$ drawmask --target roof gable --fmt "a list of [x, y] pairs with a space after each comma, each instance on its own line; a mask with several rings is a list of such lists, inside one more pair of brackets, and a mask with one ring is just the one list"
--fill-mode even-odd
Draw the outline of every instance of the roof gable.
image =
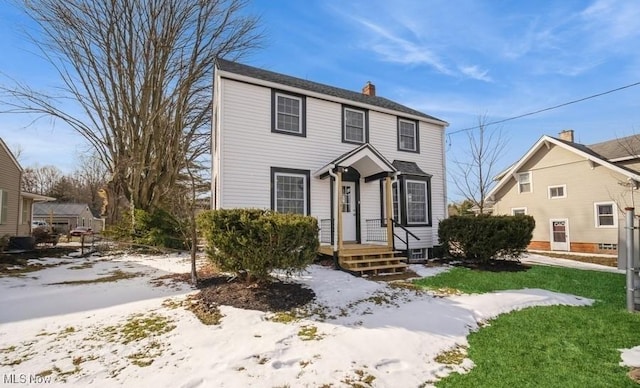
[[4, 150], [9, 157], [18, 169], [22, 172], [23, 170], [19, 163], [13, 154], [4, 141], [0, 137], [0, 148]]
[[428, 120], [440, 122], [443, 125], [448, 126], [447, 122], [421, 112], [385, 98], [377, 96], [371, 96], [360, 93], [286, 75], [250, 66], [218, 58], [216, 61], [217, 68], [225, 72], [231, 73], [253, 78], [264, 81], [271, 82], [299, 89], [357, 102], [382, 108], [389, 109], [394, 111], [424, 118]]
[[540, 149], [550, 143], [576, 154], [594, 163], [601, 165], [636, 181], [640, 182], [640, 176], [637, 172], [624, 167], [618, 166], [610, 162], [587, 146], [580, 144], [566, 141], [545, 135], [540, 138], [529, 150], [523, 157], [505, 171], [498, 176], [499, 181], [493, 189], [488, 194], [487, 198], [494, 198], [495, 194], [511, 179], [513, 174], [517, 173]]
[[87, 204], [68, 203], [44, 202], [34, 203], [34, 216], [44, 216], [48, 215], [61, 216], [74, 216], [79, 215], [88, 210], [91, 214], [91, 210]]

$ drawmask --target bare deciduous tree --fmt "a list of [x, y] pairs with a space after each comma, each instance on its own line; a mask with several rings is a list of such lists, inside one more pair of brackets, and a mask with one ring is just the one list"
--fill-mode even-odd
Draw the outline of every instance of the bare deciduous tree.
[[507, 142], [500, 128], [492, 130], [487, 129], [486, 121], [486, 116], [481, 116], [478, 120], [478, 127], [474, 130], [467, 132], [469, 148], [467, 159], [463, 160], [456, 158], [452, 159], [456, 167], [453, 174], [454, 183], [462, 196], [473, 204], [473, 206], [478, 208], [480, 214], [486, 213], [487, 209], [488, 194], [494, 183], [493, 177], [499, 172], [496, 171], [498, 160], [507, 144]]
[[36, 166], [34, 167], [28, 167], [24, 169], [22, 177], [22, 190], [29, 192], [44, 195], [50, 195], [54, 188], [63, 177], [63, 172], [56, 167], [51, 165], [41, 166]]
[[[198, 160], [198, 153], [209, 152], [214, 60], [218, 57], [236, 59], [261, 44], [261, 34], [258, 28], [258, 19], [245, 13], [246, 0], [112, 0], [104, 1], [82, 0], [22, 0], [25, 10], [38, 24], [43, 34], [33, 38], [45, 57], [55, 68], [62, 81], [59, 96], [37, 91], [23, 83], [1, 88], [8, 111], [52, 116], [65, 122], [86, 139], [109, 170], [108, 192], [111, 218], [115, 216], [115, 207], [130, 202], [137, 208], [147, 210], [159, 207], [171, 191], [188, 161]], [[80, 111], [68, 107], [69, 100], [76, 103]]]

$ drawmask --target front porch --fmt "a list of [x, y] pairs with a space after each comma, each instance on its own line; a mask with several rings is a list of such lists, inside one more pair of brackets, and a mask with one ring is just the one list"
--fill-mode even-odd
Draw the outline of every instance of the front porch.
[[400, 172], [370, 144], [364, 144], [332, 161], [313, 174], [320, 179], [328, 179], [330, 183], [331, 206], [329, 218], [319, 220], [321, 246], [318, 253], [333, 258], [337, 267], [360, 275], [373, 275], [403, 272], [407, 266], [407, 258], [394, 249], [394, 228], [392, 195], [384, 196], [384, 210], [379, 219], [365, 219], [361, 212], [361, 193], [366, 190], [369, 195], [366, 200], [373, 201], [379, 204], [380, 198], [370, 194], [378, 191], [382, 196], [382, 188], [387, 193], [392, 193], [392, 185]]

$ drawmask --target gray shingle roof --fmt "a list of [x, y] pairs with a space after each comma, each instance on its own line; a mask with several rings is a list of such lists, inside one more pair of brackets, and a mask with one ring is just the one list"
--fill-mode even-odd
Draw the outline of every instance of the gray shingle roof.
[[51, 214], [54, 216], [73, 216], [80, 215], [89, 206], [86, 204], [66, 203], [44, 202], [34, 203], [34, 217], [42, 217], [47, 216]]
[[635, 174], [640, 173], [640, 171], [634, 169], [620, 164], [620, 163], [610, 161], [623, 157], [633, 157], [640, 154], [640, 137], [635, 135], [627, 137], [598, 143], [591, 145], [587, 145], [571, 142], [556, 138], [553, 138], [569, 146], [615, 165], [620, 168]]
[[395, 160], [391, 163], [395, 168], [403, 174], [423, 176], [427, 177], [431, 177], [432, 175], [427, 173], [420, 169], [420, 167], [414, 162]]
[[640, 155], [640, 135], [633, 135], [626, 137], [607, 141], [590, 145], [588, 147], [592, 150], [606, 159], [615, 159]]
[[224, 71], [257, 79], [267, 81], [314, 92], [371, 105], [421, 117], [432, 120], [437, 120], [447, 124], [442, 120], [379, 96], [370, 96], [348, 90], [306, 80], [262, 69], [218, 58], [216, 62], [219, 69]]

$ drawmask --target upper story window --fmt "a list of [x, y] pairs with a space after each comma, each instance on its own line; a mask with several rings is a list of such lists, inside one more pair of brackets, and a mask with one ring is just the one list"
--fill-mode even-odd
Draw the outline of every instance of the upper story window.
[[518, 185], [519, 193], [524, 193], [531, 192], [532, 190], [531, 174], [530, 172], [527, 172], [523, 173], [519, 173], [518, 176]]
[[306, 109], [306, 100], [304, 96], [276, 91], [272, 91], [272, 132], [283, 133], [298, 136], [306, 136], [306, 125], [305, 121]]
[[342, 142], [361, 144], [368, 142], [368, 132], [367, 113], [366, 111], [348, 107], [343, 107], [343, 123]]
[[414, 152], [419, 153], [419, 138], [418, 123], [412, 120], [402, 119], [398, 118], [398, 150], [405, 151]]
[[617, 228], [617, 205], [613, 202], [600, 202], [594, 204], [595, 222], [595, 226], [598, 228]]
[[566, 198], [566, 185], [560, 185], [556, 186], [549, 186], [549, 199], [553, 199]]

